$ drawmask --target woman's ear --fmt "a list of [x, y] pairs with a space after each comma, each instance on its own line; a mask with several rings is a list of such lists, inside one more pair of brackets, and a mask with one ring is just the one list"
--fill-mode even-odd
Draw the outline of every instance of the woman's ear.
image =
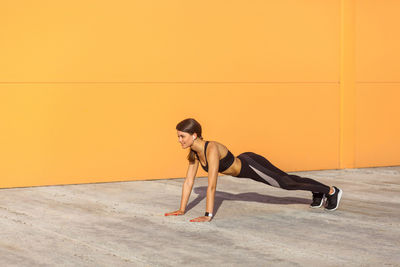
[[193, 137], [193, 141], [197, 139], [197, 133], [195, 133], [191, 136]]

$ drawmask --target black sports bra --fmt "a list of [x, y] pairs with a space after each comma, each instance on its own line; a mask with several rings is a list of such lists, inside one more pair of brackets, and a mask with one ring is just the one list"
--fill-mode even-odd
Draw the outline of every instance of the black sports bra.
[[[220, 160], [219, 165], [219, 172], [222, 172], [226, 170], [233, 164], [235, 159], [232, 153], [228, 150], [228, 152], [226, 156], [222, 159]], [[196, 156], [200, 163], [200, 164], [205, 171], [208, 172], [208, 163], [206, 155], [206, 151], [209, 141], [206, 141], [204, 149], [204, 153], [206, 162], [206, 166], [204, 166], [202, 165], [198, 155], [197, 152], [194, 151]]]

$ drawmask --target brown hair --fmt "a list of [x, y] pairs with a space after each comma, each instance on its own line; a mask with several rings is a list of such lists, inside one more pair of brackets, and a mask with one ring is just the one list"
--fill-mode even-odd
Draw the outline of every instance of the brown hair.
[[[203, 139], [202, 134], [202, 130], [201, 126], [196, 120], [192, 118], [188, 118], [178, 123], [176, 127], [176, 130], [188, 133], [192, 135], [192, 134], [196, 133], [199, 138], [202, 139]], [[195, 162], [195, 153], [191, 148], [187, 158], [191, 164]]]

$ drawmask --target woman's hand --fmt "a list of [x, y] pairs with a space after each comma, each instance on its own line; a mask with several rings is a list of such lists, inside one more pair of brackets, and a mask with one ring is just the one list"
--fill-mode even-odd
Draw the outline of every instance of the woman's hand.
[[165, 213], [165, 216], [174, 216], [183, 215], [184, 213], [184, 211], [178, 210], [177, 211], [169, 212], [170, 213]]
[[190, 222], [207, 222], [211, 221], [212, 217], [206, 216], [203, 216], [190, 220]]

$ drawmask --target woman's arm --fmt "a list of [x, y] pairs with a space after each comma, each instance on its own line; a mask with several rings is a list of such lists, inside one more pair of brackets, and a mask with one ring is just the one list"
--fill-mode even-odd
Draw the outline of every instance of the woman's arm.
[[200, 162], [196, 159], [194, 163], [189, 164], [185, 180], [183, 184], [182, 191], [181, 202], [180, 209], [176, 211], [168, 213], [165, 214], [165, 216], [175, 215], [175, 216], [179, 215], [183, 215], [185, 212], [186, 207], [193, 187], [195, 177], [198, 169], [199, 163]]
[[186, 207], [193, 187], [195, 177], [198, 169], [199, 163], [199, 162], [196, 158], [195, 163], [189, 165], [187, 172], [186, 178], [183, 184], [182, 191], [181, 203], [180, 210], [184, 212], [185, 212]]
[[[219, 152], [217, 146], [213, 143], [209, 143], [207, 151], [208, 167], [208, 185], [207, 189], [206, 208], [206, 212], [213, 214], [215, 195], [218, 175], [219, 165]], [[213, 218], [206, 216], [202, 216], [191, 220], [191, 222], [200, 222], [209, 221]]]

